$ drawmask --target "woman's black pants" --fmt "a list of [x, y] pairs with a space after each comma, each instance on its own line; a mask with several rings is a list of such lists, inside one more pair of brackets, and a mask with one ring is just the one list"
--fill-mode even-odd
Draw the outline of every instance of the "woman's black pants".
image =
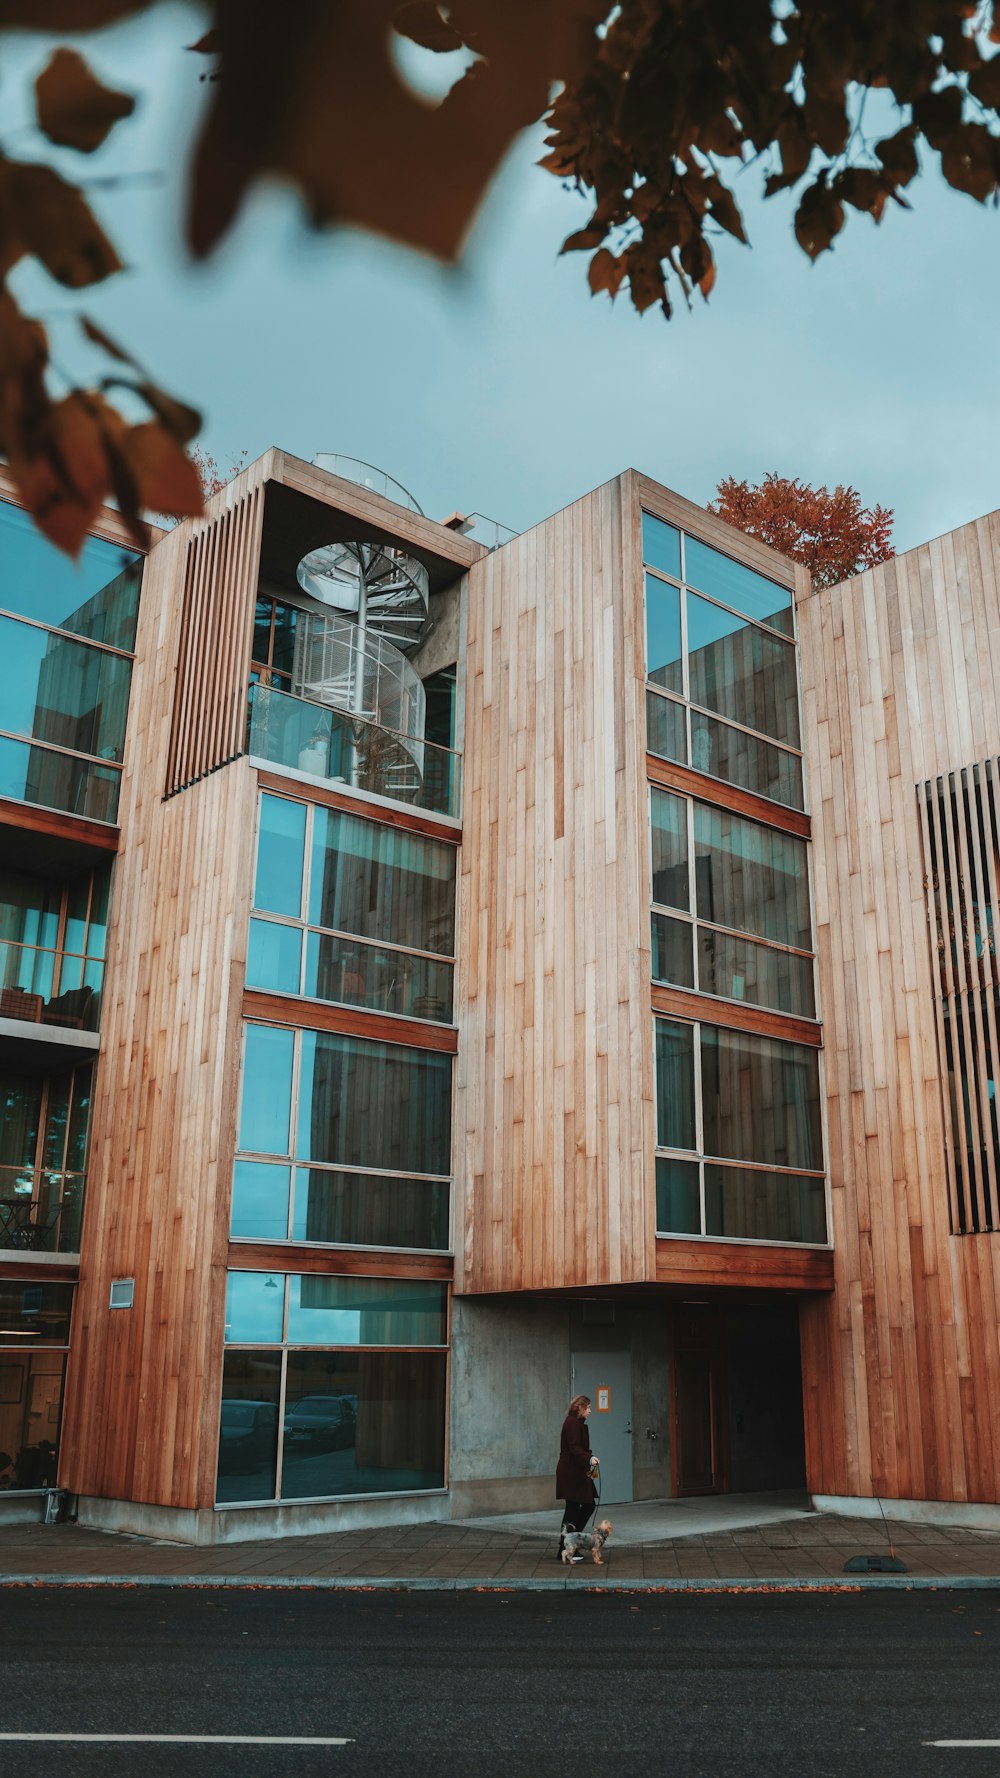
[[588, 1502], [566, 1502], [562, 1528], [577, 1532], [583, 1532], [594, 1511], [596, 1502], [593, 1496]]

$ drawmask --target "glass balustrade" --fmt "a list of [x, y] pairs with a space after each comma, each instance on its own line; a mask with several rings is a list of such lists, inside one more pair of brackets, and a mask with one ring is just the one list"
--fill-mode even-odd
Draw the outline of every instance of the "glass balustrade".
[[249, 753], [254, 758], [310, 774], [332, 784], [343, 784], [363, 792], [449, 815], [460, 813], [461, 758], [452, 750], [409, 736], [343, 711], [259, 684], [250, 688]]

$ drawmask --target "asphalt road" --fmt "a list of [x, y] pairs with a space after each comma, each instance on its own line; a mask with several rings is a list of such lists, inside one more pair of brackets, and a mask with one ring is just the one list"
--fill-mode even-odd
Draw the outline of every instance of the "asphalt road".
[[[347, 1745], [0, 1741], [0, 1771], [60, 1778], [286, 1778], [393, 1778], [636, 1778], [662, 1773], [674, 1778], [855, 1778], [980, 1778], [1000, 1772], [1000, 1591], [906, 1594], [721, 1596], [224, 1592], [0, 1589], [0, 1733], [349, 1737]], [[993, 1749], [937, 1748], [926, 1742], [984, 1737], [998, 1741]]]

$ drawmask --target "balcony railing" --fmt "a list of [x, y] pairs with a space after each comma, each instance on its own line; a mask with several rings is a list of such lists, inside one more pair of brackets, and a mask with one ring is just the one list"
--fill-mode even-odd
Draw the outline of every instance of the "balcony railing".
[[450, 749], [408, 736], [342, 711], [258, 684], [251, 687], [248, 751], [254, 758], [310, 774], [332, 785], [343, 784], [365, 793], [453, 816], [459, 814], [461, 791], [461, 757]]
[[30, 1251], [54, 1253], [78, 1253], [80, 1249], [80, 1232], [86, 1175], [75, 1173], [62, 1173], [27, 1167], [0, 1166], [0, 1251]]

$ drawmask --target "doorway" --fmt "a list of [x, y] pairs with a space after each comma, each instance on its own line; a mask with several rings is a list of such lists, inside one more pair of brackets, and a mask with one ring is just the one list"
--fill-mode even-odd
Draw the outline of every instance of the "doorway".
[[687, 1302], [677, 1305], [672, 1318], [671, 1408], [673, 1485], [676, 1496], [788, 1490], [805, 1487], [804, 1431], [797, 1298], [781, 1297], [775, 1301]]
[[631, 1357], [629, 1351], [575, 1352], [572, 1357], [572, 1393], [589, 1395], [593, 1405], [589, 1429], [592, 1449], [600, 1461], [600, 1484], [601, 1506], [633, 1500], [633, 1442]]

